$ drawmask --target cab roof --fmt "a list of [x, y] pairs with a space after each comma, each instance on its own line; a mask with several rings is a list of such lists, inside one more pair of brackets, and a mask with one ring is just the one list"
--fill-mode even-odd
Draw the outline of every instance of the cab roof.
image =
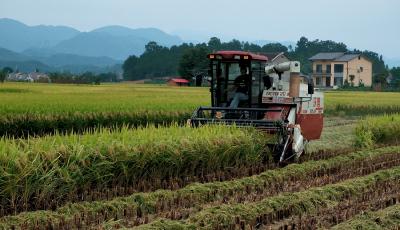
[[210, 55], [214, 55], [214, 59], [216, 56], [217, 55], [222, 55], [223, 59], [234, 59], [235, 55], [239, 55], [242, 57], [239, 59], [243, 59], [244, 56], [248, 56], [248, 59], [259, 60], [263, 60], [268, 61], [268, 59], [266, 56], [252, 53], [248, 52], [240, 51], [218, 51], [218, 52], [207, 54], [207, 58], [211, 58]]

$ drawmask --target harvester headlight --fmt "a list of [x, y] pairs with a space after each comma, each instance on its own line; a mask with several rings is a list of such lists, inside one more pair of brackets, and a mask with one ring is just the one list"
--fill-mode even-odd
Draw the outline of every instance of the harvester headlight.
[[210, 57], [209, 55], [210, 59], [214, 59], [214, 55], [210, 55]]
[[222, 55], [216, 55], [216, 59], [222, 59]]
[[236, 55], [235, 54], [234, 59], [240, 59], [240, 55]]
[[244, 56], [244, 59], [248, 59], [248, 56]]

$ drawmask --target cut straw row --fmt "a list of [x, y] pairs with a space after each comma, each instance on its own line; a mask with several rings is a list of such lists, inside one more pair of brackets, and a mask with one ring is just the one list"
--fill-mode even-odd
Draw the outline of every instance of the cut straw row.
[[76, 216], [86, 215], [90, 212], [103, 214], [106, 212], [118, 212], [133, 209], [136, 215], [136, 210], [139, 206], [143, 210], [147, 210], [148, 214], [153, 214], [157, 213], [156, 207], [164, 202], [173, 204], [182, 202], [181, 198], [187, 199], [194, 196], [196, 201], [189, 204], [185, 204], [185, 207], [194, 207], [212, 202], [219, 202], [224, 199], [224, 196], [231, 193], [230, 198], [245, 191], [249, 192], [258, 193], [257, 188], [262, 188], [268, 190], [277, 190], [279, 193], [292, 187], [297, 183], [303, 184], [312, 180], [329, 175], [335, 176], [343, 172], [347, 168], [358, 169], [364, 167], [373, 167], [372, 162], [378, 165], [384, 165], [380, 161], [397, 159], [400, 147], [388, 147], [371, 151], [363, 151], [327, 160], [306, 162], [300, 165], [293, 165], [280, 169], [267, 171], [259, 175], [231, 181], [205, 184], [193, 184], [177, 191], [169, 191], [161, 190], [151, 193], [139, 193], [128, 197], [116, 199], [112, 201], [106, 201], [86, 202], [73, 204], [71, 203], [59, 208], [55, 211], [43, 211], [22, 213], [17, 216], [3, 217], [4, 222], [12, 223], [16, 226], [27, 221], [31, 227], [35, 220], [45, 223], [49, 215], [54, 221], [58, 221], [62, 218], [68, 221], [72, 220]]

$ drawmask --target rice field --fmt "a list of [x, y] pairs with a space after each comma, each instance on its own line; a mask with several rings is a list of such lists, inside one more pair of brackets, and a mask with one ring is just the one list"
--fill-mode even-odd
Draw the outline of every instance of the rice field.
[[[57, 132], [62, 133], [76, 132], [80, 133], [101, 127], [114, 128], [124, 125], [133, 127], [144, 126], [148, 123], [164, 126], [174, 123], [184, 124], [198, 106], [210, 106], [211, 102], [208, 87], [171, 87], [155, 85], [125, 84], [79, 85], [65, 85], [42, 83], [5, 83], [0, 85], [0, 95], [2, 99], [0, 106], [0, 137], [5, 135], [17, 137], [40, 136]], [[325, 115], [347, 117], [398, 113], [400, 109], [399, 104], [400, 100], [395, 93], [355, 92], [325, 92]]]
[[99, 86], [63, 85], [19, 83], [0, 84], [0, 95], [5, 103], [0, 104], [0, 126], [3, 130], [0, 139], [0, 229], [247, 229], [358, 229], [362, 226], [377, 229], [395, 229], [400, 191], [398, 184], [400, 177], [400, 151], [398, 143], [400, 136], [397, 93], [326, 92], [324, 129], [321, 139], [310, 142], [306, 154], [292, 164], [285, 167], [272, 161], [271, 153], [264, 145], [267, 137], [260, 131], [221, 126], [206, 126], [194, 129], [184, 125], [188, 116], [199, 106], [210, 106], [209, 88], [188, 88], [142, 85], [105, 84]]

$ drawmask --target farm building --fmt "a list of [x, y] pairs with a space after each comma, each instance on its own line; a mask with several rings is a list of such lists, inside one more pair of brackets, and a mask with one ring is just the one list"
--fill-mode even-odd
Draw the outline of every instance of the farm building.
[[169, 79], [171, 80], [167, 81], [167, 86], [189, 86], [189, 82], [185, 79]]
[[[260, 55], [263, 55], [267, 57], [268, 59], [268, 61], [266, 63], [267, 66], [276, 65], [286, 62], [292, 61], [294, 61], [283, 52], [261, 52]], [[288, 72], [286, 72], [282, 74], [282, 79], [286, 79], [286, 81], [288, 81], [290, 77], [290, 73]], [[278, 79], [278, 75], [276, 74], [268, 74], [275, 79]]]
[[350, 54], [342, 52], [325, 52], [323, 53], [319, 53], [308, 59], [313, 62], [313, 70], [309, 74], [313, 76], [315, 86], [331, 87], [340, 86], [344, 83], [345, 80], [348, 80], [349, 84], [351, 82], [350, 77], [352, 74], [354, 77], [354, 81], [353, 79], [354, 86], [358, 86], [363, 83], [366, 86], [371, 86], [372, 82], [372, 61], [360, 54]]

